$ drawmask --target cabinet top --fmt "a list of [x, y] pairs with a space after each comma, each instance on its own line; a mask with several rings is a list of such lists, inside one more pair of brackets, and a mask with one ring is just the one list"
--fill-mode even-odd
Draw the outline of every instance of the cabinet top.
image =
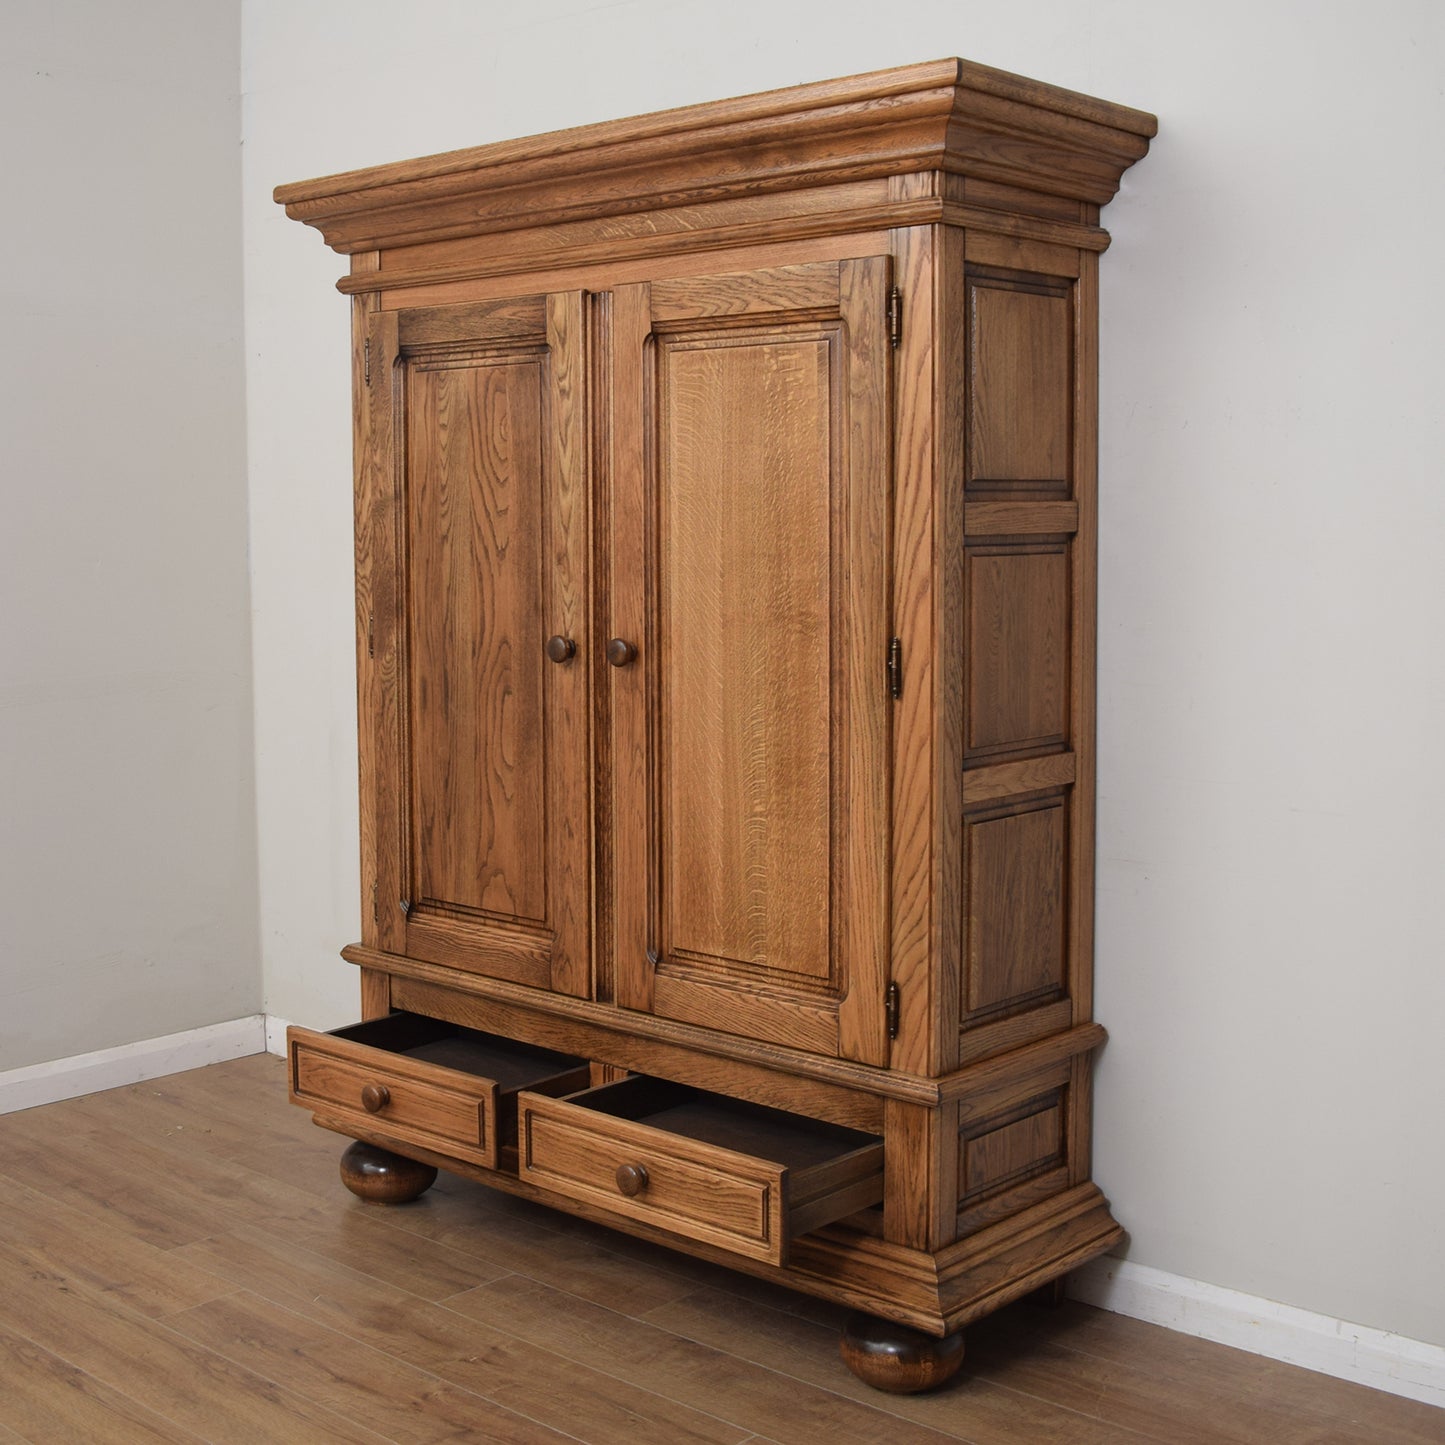
[[[710, 223], [725, 219], [719, 204], [833, 188], [813, 198], [814, 220], [834, 195], [839, 217], [851, 208], [876, 210], [877, 181], [892, 181], [887, 196], [896, 204], [963, 199], [958, 181], [949, 192], [945, 176], [993, 187], [989, 200], [1017, 192], [1079, 205], [1078, 220], [1113, 197], [1123, 171], [1145, 154], [1158, 123], [1152, 115], [960, 59], [945, 59], [579, 127], [278, 186], [273, 194], [289, 216], [319, 229], [328, 245], [343, 253], [375, 252], [607, 217], [667, 212], [685, 229], [697, 225], [681, 208], [711, 207]], [[773, 205], [758, 213], [773, 222], [797, 209]], [[897, 178], [930, 174], [931, 184], [902, 184]], [[885, 225], [930, 218], [888, 216]], [[875, 182], [866, 202], [858, 183]]]

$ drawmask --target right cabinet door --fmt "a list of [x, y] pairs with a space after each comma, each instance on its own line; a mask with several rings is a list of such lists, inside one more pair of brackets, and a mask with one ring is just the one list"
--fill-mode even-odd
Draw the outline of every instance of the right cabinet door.
[[616, 1001], [624, 1007], [826, 1054], [886, 1064], [889, 815], [889, 423], [888, 258], [872, 256], [622, 287], [611, 297], [612, 411], [608, 628], [615, 638], [609, 673], [614, 887], [611, 936]]

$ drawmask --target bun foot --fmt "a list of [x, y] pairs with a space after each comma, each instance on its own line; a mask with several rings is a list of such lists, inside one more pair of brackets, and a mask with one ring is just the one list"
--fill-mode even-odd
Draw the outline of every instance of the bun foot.
[[956, 1373], [965, 1355], [962, 1332], [940, 1338], [860, 1312], [847, 1319], [840, 1337], [840, 1355], [849, 1369], [866, 1384], [881, 1391], [902, 1394], [920, 1393], [938, 1388]]
[[373, 1203], [394, 1204], [407, 1202], [416, 1198], [433, 1184], [438, 1172], [436, 1168], [357, 1140], [345, 1150], [340, 1161], [340, 1176], [346, 1187], [362, 1200]]

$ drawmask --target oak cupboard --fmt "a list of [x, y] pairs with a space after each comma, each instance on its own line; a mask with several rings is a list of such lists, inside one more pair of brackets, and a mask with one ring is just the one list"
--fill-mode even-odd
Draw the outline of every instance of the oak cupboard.
[[1090, 1174], [1090, 1058], [1104, 1038], [1091, 999], [1097, 267], [1108, 241], [1098, 214], [1156, 129], [1151, 116], [953, 59], [445, 154], [277, 188], [276, 198], [351, 260], [339, 288], [352, 298], [363, 938], [342, 954], [360, 968], [362, 1023], [330, 1034], [291, 1030], [291, 1094], [324, 1125], [354, 1138], [342, 1175], [363, 1198], [406, 1199], [440, 1167], [858, 1308], [843, 1341], [848, 1364], [882, 1388], [927, 1388], [958, 1364], [960, 1327], [1112, 1246], [1121, 1234]]

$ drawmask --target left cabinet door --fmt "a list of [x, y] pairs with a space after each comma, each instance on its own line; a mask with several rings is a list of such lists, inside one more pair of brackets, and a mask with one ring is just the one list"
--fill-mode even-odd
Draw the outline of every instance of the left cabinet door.
[[590, 992], [590, 788], [588, 600], [588, 439], [584, 297], [577, 292], [376, 313], [368, 321], [369, 364], [357, 519], [361, 646], [361, 758], [364, 907], [376, 947], [412, 958], [573, 995]]

